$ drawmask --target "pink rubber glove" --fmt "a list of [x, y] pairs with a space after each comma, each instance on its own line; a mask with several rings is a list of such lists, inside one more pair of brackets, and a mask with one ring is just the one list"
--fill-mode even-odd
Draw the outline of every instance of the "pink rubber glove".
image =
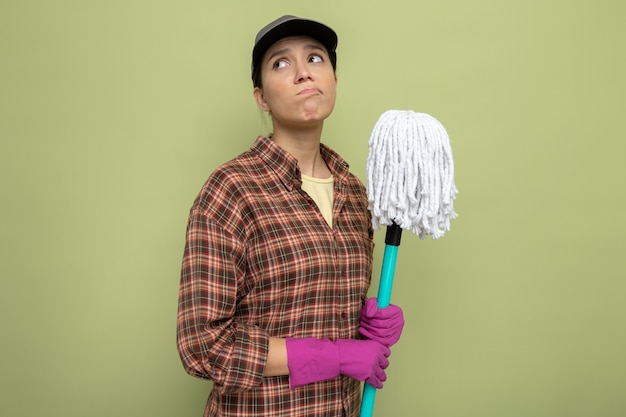
[[403, 313], [400, 307], [391, 304], [387, 307], [382, 309], [378, 308], [377, 302], [377, 298], [369, 298], [365, 303], [361, 313], [361, 319], [359, 333], [368, 339], [374, 340], [388, 347], [394, 345], [400, 338], [403, 329], [404, 323]]
[[290, 388], [294, 388], [314, 382], [322, 381], [336, 378], [341, 374], [366, 382], [379, 389], [383, 386], [386, 376], [385, 370], [389, 364], [388, 358], [391, 352], [389, 348], [377, 342], [368, 340], [341, 339], [334, 341], [327, 339], [303, 338], [304, 339], [287, 338], [286, 343], [288, 362], [288, 366], [290, 373]]

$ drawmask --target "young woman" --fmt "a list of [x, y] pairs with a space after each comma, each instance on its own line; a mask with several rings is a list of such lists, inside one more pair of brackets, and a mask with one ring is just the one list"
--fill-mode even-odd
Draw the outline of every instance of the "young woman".
[[255, 40], [252, 62], [253, 95], [260, 109], [269, 113], [273, 126], [273, 135], [259, 137], [248, 151], [218, 168], [207, 180], [190, 210], [180, 285], [177, 342], [183, 365], [190, 375], [214, 381], [204, 416], [358, 416], [360, 403], [360, 380], [382, 388], [391, 345], [398, 340], [404, 323], [401, 310], [395, 305], [380, 311], [374, 299], [366, 299], [372, 271], [373, 236], [364, 185], [349, 171], [347, 162], [320, 141], [325, 120], [334, 109], [337, 83], [336, 73], [336, 32], [321, 23], [285, 15], [261, 29]]

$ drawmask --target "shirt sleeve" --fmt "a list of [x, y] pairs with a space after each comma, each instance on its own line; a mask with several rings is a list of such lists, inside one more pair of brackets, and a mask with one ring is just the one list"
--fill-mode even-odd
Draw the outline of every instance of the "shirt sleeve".
[[223, 393], [250, 389], [261, 384], [263, 371], [266, 363], [269, 340], [267, 333], [259, 327], [238, 321], [236, 317], [236, 305], [239, 286], [245, 275], [245, 246], [243, 242], [196, 208], [191, 211], [188, 222], [179, 293], [177, 332], [177, 346], [185, 371], [195, 377], [212, 380], [216, 388]]

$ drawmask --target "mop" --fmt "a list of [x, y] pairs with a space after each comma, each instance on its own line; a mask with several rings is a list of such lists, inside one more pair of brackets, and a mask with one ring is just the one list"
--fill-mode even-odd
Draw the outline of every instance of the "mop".
[[[382, 114], [375, 125], [368, 144], [369, 150], [366, 168], [368, 207], [371, 212], [373, 230], [379, 230], [381, 225], [387, 225], [385, 247], [377, 299], [379, 309], [389, 307], [398, 249], [403, 229], [409, 230], [424, 240], [430, 234], [434, 240], [442, 237], [450, 228], [450, 220], [456, 218], [453, 203], [458, 191], [455, 185], [453, 160], [448, 135], [442, 124], [430, 115], [409, 110], [389, 110]], [[376, 388], [366, 382], [363, 393], [360, 417], [372, 417]]]

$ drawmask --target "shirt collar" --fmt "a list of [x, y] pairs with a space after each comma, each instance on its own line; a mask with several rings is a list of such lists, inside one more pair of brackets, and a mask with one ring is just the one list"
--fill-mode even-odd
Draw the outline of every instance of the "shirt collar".
[[[301, 173], [297, 159], [275, 143], [272, 139], [259, 135], [251, 150], [257, 154], [279, 177], [287, 189], [290, 190], [295, 186], [301, 186]], [[320, 144], [320, 148], [321, 154], [336, 182], [342, 184], [346, 182], [349, 172], [349, 165], [340, 155], [324, 144]]]

